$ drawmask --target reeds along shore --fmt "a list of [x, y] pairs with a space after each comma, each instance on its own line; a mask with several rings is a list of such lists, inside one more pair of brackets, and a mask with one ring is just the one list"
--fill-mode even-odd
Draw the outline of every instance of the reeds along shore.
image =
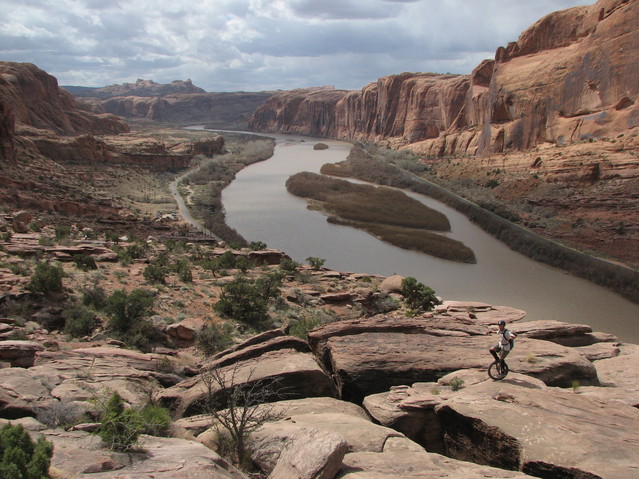
[[487, 232], [507, 245], [512, 249], [526, 255], [530, 258], [562, 269], [572, 274], [609, 289], [634, 302], [639, 304], [639, 271], [587, 254], [542, 237], [510, 222], [506, 219], [448, 191], [431, 182], [382, 160], [363, 150], [360, 145], [355, 145], [346, 161], [336, 165], [325, 165], [322, 169], [322, 173], [341, 176], [351, 176], [362, 180], [406, 189], [429, 196], [442, 202], [462, 213]]
[[321, 203], [321, 207], [329, 216], [328, 221], [361, 229], [384, 241], [404, 249], [416, 250], [437, 257], [459, 262], [472, 263], [476, 261], [473, 251], [461, 242], [436, 233], [438, 231], [450, 231], [450, 224], [446, 216], [399, 191], [394, 189], [364, 185], [307, 172], [301, 172], [290, 177], [287, 181], [286, 186], [289, 192], [297, 196], [314, 200]]

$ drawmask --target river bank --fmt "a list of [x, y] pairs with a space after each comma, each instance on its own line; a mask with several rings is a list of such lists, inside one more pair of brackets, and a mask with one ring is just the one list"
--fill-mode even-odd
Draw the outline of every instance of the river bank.
[[511, 306], [528, 312], [526, 319], [546, 319], [589, 324], [596, 330], [608, 331], [634, 341], [639, 341], [636, 320], [639, 315], [639, 306], [601, 287], [525, 257], [493, 238], [454, 209], [422, 195], [410, 193], [420, 200], [444, 213], [451, 221], [451, 237], [464, 242], [477, 254], [477, 265], [466, 265], [438, 259], [414, 252], [400, 250], [382, 242], [364, 232], [352, 228], [328, 223], [321, 212], [308, 210], [305, 201], [290, 195], [285, 188], [285, 182], [293, 174], [300, 171], [318, 172], [323, 164], [344, 161], [353, 146], [349, 143], [323, 140], [330, 148], [322, 151], [313, 151], [313, 139], [275, 134], [277, 141], [275, 154], [269, 161], [252, 165], [238, 173], [236, 179], [224, 190], [222, 199], [229, 224], [251, 240], [258, 240], [284, 251], [299, 262], [312, 255], [326, 259], [326, 266], [341, 271], [353, 271], [388, 276], [395, 273], [414, 277], [433, 288], [443, 299], [477, 301]]

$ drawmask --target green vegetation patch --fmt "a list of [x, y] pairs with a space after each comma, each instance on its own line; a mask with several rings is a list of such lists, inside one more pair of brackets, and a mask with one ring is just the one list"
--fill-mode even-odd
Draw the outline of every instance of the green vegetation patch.
[[382, 240], [404, 249], [415, 250], [441, 258], [456, 261], [470, 263], [476, 262], [473, 251], [462, 243], [431, 231], [450, 231], [450, 224], [446, 216], [397, 190], [365, 184], [357, 184], [347, 181], [307, 172], [302, 172], [290, 177], [286, 184], [288, 191], [294, 195], [319, 202], [321, 209], [329, 213], [329, 222], [360, 228]]
[[308, 172], [302, 172], [290, 177], [287, 181], [286, 185], [289, 192], [298, 196], [312, 199], [322, 202], [325, 209], [343, 219], [355, 221], [440, 231], [450, 231], [450, 223], [445, 215], [424, 205], [418, 201], [397, 190], [369, 185], [352, 183], [348, 181], [329, 177]]

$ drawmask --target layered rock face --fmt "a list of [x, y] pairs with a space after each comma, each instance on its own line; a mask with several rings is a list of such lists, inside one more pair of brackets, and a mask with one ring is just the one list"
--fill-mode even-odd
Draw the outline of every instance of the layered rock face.
[[167, 121], [184, 124], [203, 123], [220, 128], [226, 128], [235, 127], [245, 129], [250, 115], [271, 96], [271, 92], [229, 92], [227, 93], [209, 93], [173, 94], [162, 96], [117, 96], [105, 100], [93, 99], [82, 99], [82, 101], [91, 104], [92, 111], [110, 113], [129, 118], [144, 118], [156, 121]]
[[548, 15], [523, 32], [518, 41], [498, 49], [494, 60], [483, 61], [470, 75], [439, 75], [420, 73], [405, 73], [382, 78], [359, 91], [338, 91], [328, 88], [283, 92], [274, 96], [256, 111], [248, 126], [255, 130], [288, 132], [376, 142], [387, 140], [396, 146], [409, 144], [420, 153], [435, 156], [462, 154], [486, 154], [514, 150], [525, 150], [545, 142], [563, 143], [590, 137], [608, 137], [639, 126], [639, 66], [636, 61], [639, 32], [635, 27], [639, 17], [639, 2], [624, 0], [601, 0], [594, 5], [569, 9]]
[[168, 84], [163, 84], [157, 83], [152, 80], [137, 79], [135, 83], [116, 84], [100, 88], [63, 86], [63, 88], [77, 97], [85, 97], [105, 99], [124, 96], [150, 97], [181, 93], [186, 94], [205, 93], [205, 90], [194, 85], [190, 79], [185, 81], [174, 81]]
[[8, 112], [3, 115], [4, 119], [12, 114], [18, 130], [22, 126], [52, 131], [53, 133], [62, 135], [93, 134], [114, 134], [128, 131], [128, 125], [120, 119], [112, 115], [98, 115], [78, 109], [75, 100], [67, 91], [59, 88], [56, 78], [32, 64], [24, 63], [0, 62], [0, 102], [3, 106], [2, 110]]

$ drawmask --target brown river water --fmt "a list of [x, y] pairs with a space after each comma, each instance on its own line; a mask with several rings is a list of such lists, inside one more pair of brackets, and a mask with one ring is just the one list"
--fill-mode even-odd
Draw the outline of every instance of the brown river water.
[[302, 264], [310, 256], [326, 259], [325, 266], [336, 270], [385, 275], [397, 274], [414, 277], [432, 288], [445, 300], [479, 301], [495, 305], [505, 305], [527, 311], [526, 320], [553, 320], [590, 325], [595, 330], [614, 334], [625, 342], [639, 343], [639, 306], [606, 289], [552, 267], [534, 261], [510, 249], [451, 208], [431, 198], [411, 192], [406, 193], [448, 216], [452, 230], [449, 236], [463, 242], [475, 252], [477, 263], [468, 265], [440, 259], [422, 253], [404, 250], [383, 242], [360, 230], [328, 223], [322, 213], [307, 209], [306, 201], [288, 193], [284, 185], [288, 177], [300, 171], [318, 172], [322, 164], [343, 161], [349, 153], [351, 145], [345, 142], [320, 140], [330, 147], [326, 150], [314, 150], [313, 146], [319, 140], [289, 135], [272, 135], [278, 140], [274, 156], [267, 161], [251, 165], [239, 172], [236, 178], [223, 192], [222, 200], [226, 211], [227, 223], [250, 241], [263, 241], [270, 247], [282, 250]]

